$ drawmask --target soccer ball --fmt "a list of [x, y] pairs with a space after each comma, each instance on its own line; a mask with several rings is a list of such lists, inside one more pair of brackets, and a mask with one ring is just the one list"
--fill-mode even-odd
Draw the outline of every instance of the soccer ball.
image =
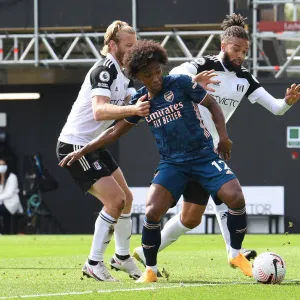
[[283, 259], [278, 255], [274, 253], [270, 252], [266, 252], [261, 254], [256, 257], [253, 263], [253, 276], [256, 281], [260, 283], [269, 284], [280, 284], [284, 278], [286, 273], [286, 265]]

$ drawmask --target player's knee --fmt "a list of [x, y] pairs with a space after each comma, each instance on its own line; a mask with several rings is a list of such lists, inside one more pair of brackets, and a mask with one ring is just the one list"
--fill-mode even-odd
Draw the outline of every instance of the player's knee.
[[241, 207], [245, 206], [245, 201], [244, 196], [242, 192], [243, 191], [236, 191], [232, 194], [231, 199], [230, 208], [235, 209], [241, 208]]
[[121, 212], [122, 212], [124, 208], [126, 203], [125, 201], [126, 197], [125, 199], [125, 193], [120, 193], [113, 198], [115, 199], [112, 199], [111, 204], [112, 208], [117, 211], [121, 214]]
[[150, 206], [146, 206], [146, 209], [145, 216], [148, 221], [157, 222], [159, 222], [161, 219], [163, 215], [159, 208], [154, 206], [155, 205], [148, 205]]
[[202, 220], [201, 216], [199, 217], [193, 216], [181, 215], [181, 223], [186, 227], [190, 229], [192, 229], [196, 227], [201, 223], [201, 218]]
[[131, 207], [133, 200], [133, 196], [132, 192], [128, 189], [129, 190], [125, 191], [126, 206], [128, 207], [129, 206]]

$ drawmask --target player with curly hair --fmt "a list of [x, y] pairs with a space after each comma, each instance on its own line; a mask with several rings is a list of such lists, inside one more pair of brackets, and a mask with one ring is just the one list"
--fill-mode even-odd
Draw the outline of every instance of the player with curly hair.
[[[157, 254], [161, 242], [160, 221], [170, 207], [176, 205], [188, 182], [192, 180], [201, 184], [208, 193], [227, 204], [231, 213], [228, 217], [228, 226], [230, 233], [232, 247], [240, 251], [247, 227], [246, 222], [245, 200], [239, 182], [234, 174], [225, 162], [230, 156], [232, 143], [228, 137], [223, 113], [214, 99], [196, 82], [186, 75], [175, 75], [163, 76], [162, 68], [167, 62], [166, 50], [157, 43], [153, 41], [142, 40], [137, 42], [126, 54], [124, 58], [124, 64], [131, 76], [141, 81], [145, 85], [133, 97], [130, 104], [134, 105], [138, 101], [150, 101], [150, 115], [144, 118], [156, 140], [161, 159], [156, 171], [149, 190], [146, 202], [146, 210], [142, 233], [142, 246], [146, 261], [146, 270], [138, 281], [144, 283], [157, 281]], [[69, 154], [59, 165], [71, 165], [74, 161], [82, 158], [88, 153], [104, 146], [116, 140], [127, 132], [143, 118], [139, 116], [133, 116], [120, 121], [80, 150]], [[203, 123], [198, 107], [200, 103], [209, 110], [212, 115], [219, 135], [218, 152], [214, 148], [212, 137]], [[247, 276], [252, 276], [252, 267], [248, 260], [240, 254], [237, 259], [229, 261], [235, 266], [239, 267]]]
[[[203, 85], [219, 104], [224, 114], [226, 123], [235, 112], [244, 97], [247, 96], [251, 103], [258, 103], [275, 115], [284, 115], [299, 98], [299, 91], [300, 85], [293, 84], [287, 90], [284, 99], [276, 99], [265, 90], [260, 84], [255, 77], [250, 74], [242, 65], [249, 49], [249, 38], [248, 34], [244, 28], [245, 24], [245, 18], [238, 14], [227, 15], [222, 24], [223, 32], [221, 39], [221, 51], [219, 55], [208, 55], [183, 64], [171, 70], [170, 74], [187, 74], [194, 78], [194, 80], [203, 82], [203, 77], [208, 75], [208, 79], [212, 78], [215, 80], [208, 80], [208, 83], [213, 83], [213, 85]], [[187, 185], [183, 195], [183, 203], [181, 212], [177, 215], [171, 218], [165, 225], [162, 231], [162, 238], [159, 252], [173, 243], [182, 235], [196, 227], [201, 223], [201, 219], [206, 207], [207, 201], [210, 195], [199, 183], [191, 181]], [[226, 245], [227, 254], [229, 259], [238, 257], [239, 253], [236, 249], [231, 247], [231, 238], [228, 226], [228, 217], [231, 213], [226, 204], [215, 197], [213, 203], [216, 215], [221, 232]], [[217, 146], [219, 137], [210, 113], [204, 106], [200, 105], [198, 107], [205, 125], [213, 137], [215, 146]], [[134, 251], [134, 257], [144, 264], [145, 260], [142, 247], [137, 247]], [[242, 254], [249, 260], [255, 257], [257, 254], [255, 250], [241, 249]]]

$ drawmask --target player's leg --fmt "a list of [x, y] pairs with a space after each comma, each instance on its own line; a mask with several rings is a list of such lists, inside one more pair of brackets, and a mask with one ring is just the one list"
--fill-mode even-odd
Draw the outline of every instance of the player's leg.
[[175, 206], [181, 195], [188, 180], [184, 172], [181, 172], [176, 165], [176, 167], [170, 164], [164, 163], [160, 163], [158, 170], [158, 172], [152, 181], [147, 197], [145, 219], [143, 224], [142, 237], [142, 245], [146, 263], [146, 270], [138, 281], [144, 283], [149, 282], [153, 282], [157, 280], [157, 255], [161, 240], [160, 222], [162, 218], [168, 210], [171, 207]]
[[161, 241], [161, 234], [160, 223], [162, 218], [175, 201], [172, 195], [167, 189], [162, 186], [158, 184], [151, 184], [147, 197], [146, 206], [145, 219], [143, 224], [142, 235], [142, 245], [145, 258], [146, 262], [146, 270], [137, 282], [145, 283], [150, 282], [155, 282], [157, 279], [157, 255], [158, 251]]
[[[124, 207], [125, 203], [125, 195], [123, 191], [111, 174], [110, 170], [107, 167], [99, 158], [99, 154], [97, 152], [93, 152], [86, 155], [66, 168], [76, 183], [80, 186], [84, 193], [89, 192], [102, 202], [104, 206], [95, 223], [95, 230], [91, 249], [89, 257], [83, 268], [84, 274], [97, 280], [110, 281], [116, 281], [108, 272], [103, 262], [104, 257], [104, 253], [111, 238], [114, 228], [114, 226]], [[57, 155], [59, 161], [69, 153], [80, 148], [81, 146], [58, 142], [57, 149]]]
[[246, 233], [247, 225], [246, 212], [245, 201], [244, 197], [239, 181], [236, 179], [232, 179], [222, 185], [217, 193], [218, 198], [222, 200], [228, 207], [227, 226], [229, 231], [230, 237], [230, 243], [229, 260], [232, 267], [238, 267], [242, 270], [244, 274], [248, 276], [252, 276], [252, 267], [249, 261], [242, 255], [241, 250], [243, 241]]
[[226, 204], [224, 203], [216, 196], [213, 202], [213, 206], [215, 211], [216, 216], [219, 226], [221, 232], [226, 246], [226, 251], [228, 256], [230, 249], [230, 234], [227, 225], [228, 208]]
[[181, 213], [175, 216], [168, 221], [165, 225], [163, 229], [161, 234], [162, 238], [161, 245], [159, 251], [163, 250], [165, 248], [175, 241], [182, 235], [194, 228], [198, 226], [201, 222], [202, 216], [204, 212], [209, 198], [209, 194], [205, 190], [198, 182], [190, 181], [187, 184], [183, 193], [183, 204]]
[[[165, 225], [161, 233], [161, 244], [158, 251], [161, 251], [176, 241], [179, 237], [192, 229], [196, 227], [201, 223], [201, 219], [206, 207], [209, 197], [209, 195], [203, 187], [197, 182], [189, 181], [187, 184], [183, 193], [183, 202], [182, 211], [178, 214], [172, 217]], [[137, 247], [134, 251], [134, 257], [138, 260], [145, 266], [145, 259], [142, 247]], [[160, 272], [157, 272], [159, 278], [161, 276]]]
[[112, 277], [107, 270], [103, 262], [104, 260], [104, 254], [110, 241], [114, 231], [114, 227], [125, 205], [125, 194], [119, 185], [113, 177], [114, 176], [107, 176], [102, 178], [101, 178], [89, 189], [89, 193], [101, 201], [104, 205], [95, 223], [94, 235], [90, 252], [88, 259], [83, 269], [84, 273], [98, 280], [102, 280], [106, 281], [111, 279]]
[[[213, 202], [213, 205], [218, 223], [226, 246], [226, 251], [227, 255], [229, 254], [230, 250], [230, 235], [227, 224], [228, 210], [227, 204], [223, 203], [216, 195], [216, 197]], [[257, 256], [257, 252], [254, 250], [250, 250], [242, 248], [241, 252], [248, 260], [253, 259]]]
[[194, 162], [199, 167], [195, 167], [195, 172], [200, 175], [199, 179], [204, 188], [210, 193], [213, 199], [217, 197], [228, 206], [228, 213], [227, 224], [230, 235], [230, 255], [229, 259], [231, 266], [239, 267], [245, 275], [252, 276], [252, 267], [250, 263], [240, 252], [246, 231], [247, 227], [245, 199], [240, 185], [236, 177], [224, 161], [213, 152], [205, 160]]
[[114, 234], [116, 246], [115, 255], [111, 258], [110, 263], [111, 267], [116, 270], [120, 270], [125, 272], [129, 274], [132, 278], [137, 279], [141, 276], [142, 272], [137, 266], [135, 262], [130, 255], [130, 241], [132, 229], [131, 210], [133, 198], [132, 194], [128, 187], [127, 183], [122, 172], [120, 168], [117, 168], [112, 174], [115, 179], [118, 183], [124, 192], [126, 197], [126, 203], [124, 208], [115, 226]]

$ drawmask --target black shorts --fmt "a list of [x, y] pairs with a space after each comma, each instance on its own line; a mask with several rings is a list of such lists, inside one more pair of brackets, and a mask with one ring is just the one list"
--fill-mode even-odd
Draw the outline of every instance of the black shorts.
[[[70, 173], [75, 182], [80, 186], [84, 193], [87, 193], [93, 184], [98, 180], [103, 177], [109, 176], [119, 167], [108, 150], [102, 148], [92, 152], [88, 153], [79, 160], [74, 162], [71, 166], [64, 166]], [[56, 150], [58, 161], [60, 161], [68, 154], [83, 147], [78, 145], [69, 144], [62, 142], [58, 141]]]
[[[199, 182], [193, 181], [189, 181], [186, 185], [185, 189], [183, 193], [183, 201], [190, 203], [193, 203], [199, 205], [207, 205], [210, 195], [202, 186]], [[223, 202], [216, 196], [214, 200], [215, 204], [218, 205], [222, 204]]]

